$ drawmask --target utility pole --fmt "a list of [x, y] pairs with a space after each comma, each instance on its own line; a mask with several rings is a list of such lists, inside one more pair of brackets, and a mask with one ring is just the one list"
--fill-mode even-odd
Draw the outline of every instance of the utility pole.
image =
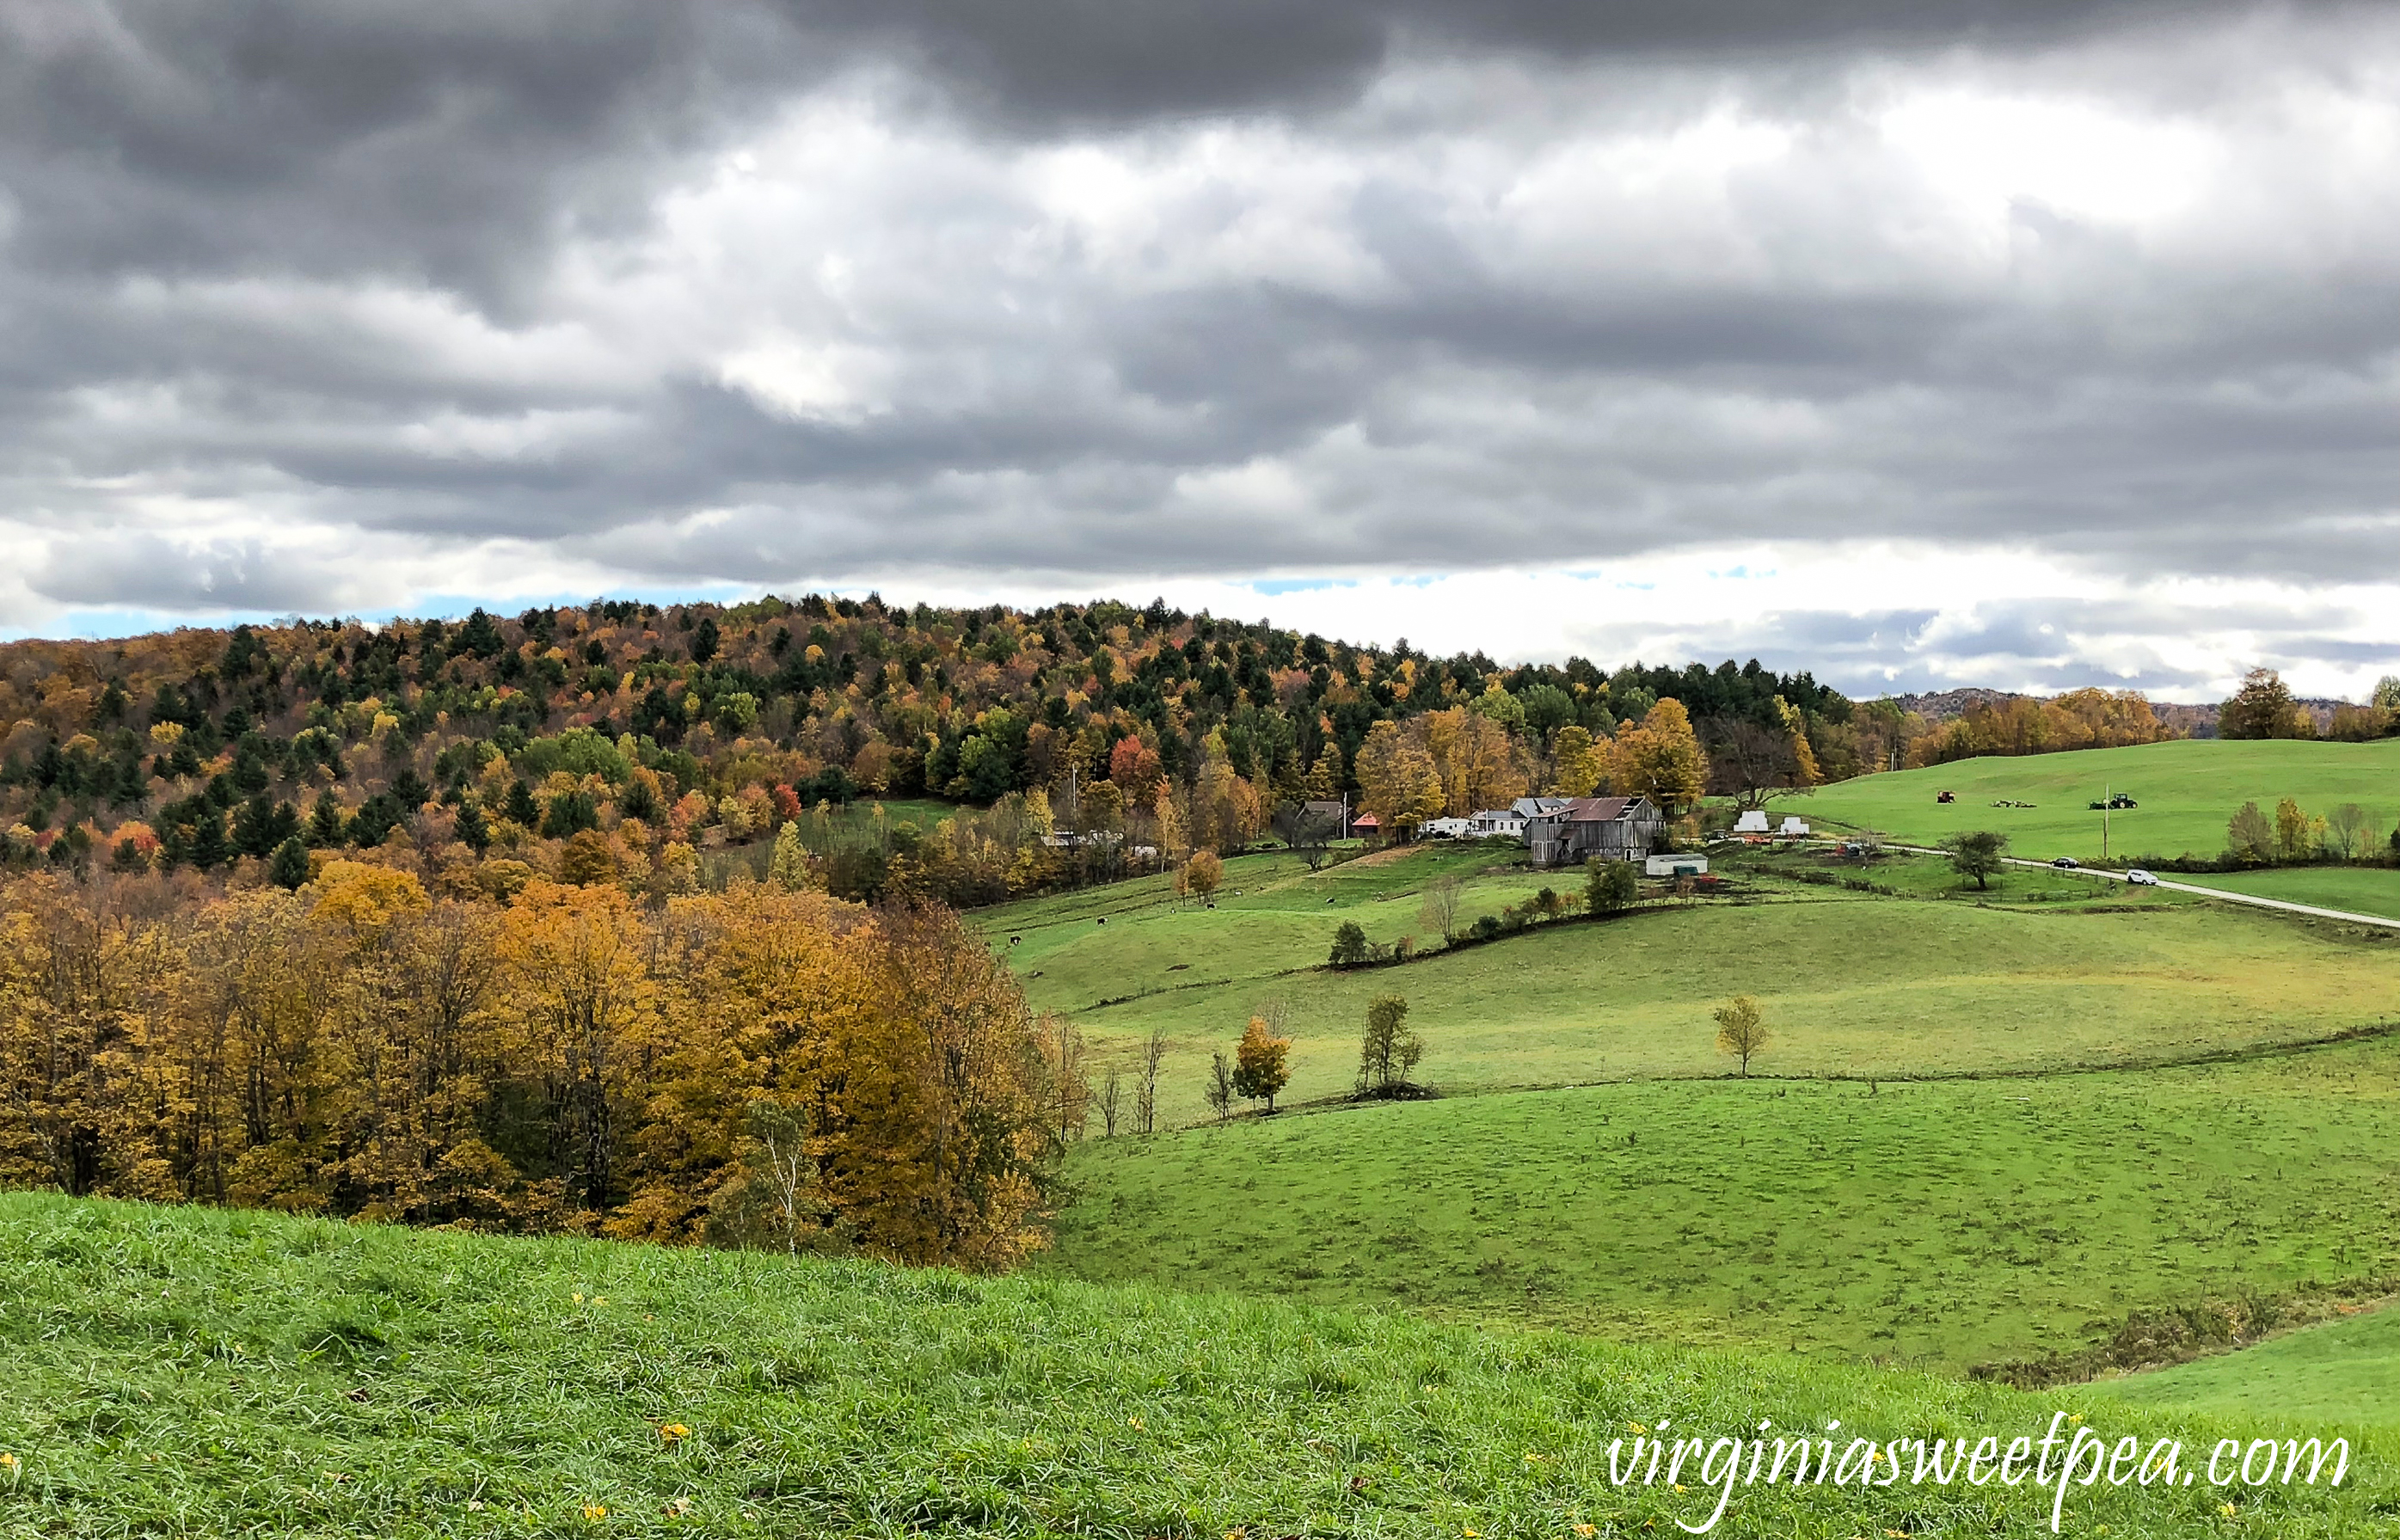
[[2110, 821], [2113, 805], [2113, 788], [2109, 784], [2104, 783], [2103, 822], [2104, 827], [2103, 860], [2104, 864], [2109, 860], [2109, 839]]

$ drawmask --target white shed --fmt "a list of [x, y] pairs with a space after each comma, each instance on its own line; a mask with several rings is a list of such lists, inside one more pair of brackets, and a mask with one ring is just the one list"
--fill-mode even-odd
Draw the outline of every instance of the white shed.
[[1805, 821], [1795, 816], [1785, 816], [1778, 831], [1782, 838], [1805, 838], [1810, 834], [1810, 825]]
[[1735, 834], [1766, 834], [1769, 831], [1768, 815], [1764, 810], [1750, 810], [1740, 812], [1733, 830]]
[[1671, 878], [1706, 875], [1708, 868], [1707, 859], [1701, 854], [1651, 854], [1646, 859], [1645, 870], [1648, 876]]

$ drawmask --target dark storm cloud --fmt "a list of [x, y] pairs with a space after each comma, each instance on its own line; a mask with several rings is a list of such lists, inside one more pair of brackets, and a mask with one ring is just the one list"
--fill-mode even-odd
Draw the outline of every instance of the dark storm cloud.
[[[2368, 101], [2400, 34], [2365, 11], [2148, 0], [1400, 4], [546, 0], [396, 7], [360, 0], [21, 0], [0, 11], [0, 522], [25, 603], [321, 609], [344, 540], [434, 560], [484, 540], [637, 580], [784, 582], [888, 569], [894, 549], [942, 571], [1207, 574], [1549, 565], [1715, 541], [1865, 538], [2026, 546], [2112, 574], [2348, 579], [2389, 570], [2400, 472], [2400, 262], [2379, 204], [2339, 178], [2340, 134], [2293, 140], [2276, 91]], [[2166, 238], [2028, 197], [1963, 238], [1858, 102], [1916, 78], [2099, 102], [2149, 124], [2227, 122], [2225, 159], [2247, 197]], [[2061, 675], [2066, 613], [1987, 613], [1963, 630], [1898, 594], [1868, 615], [1739, 617], [1792, 660], [1993, 659]], [[1694, 201], [1643, 202], [1695, 127], [1743, 114], [1783, 136], [1767, 170], [1728, 160]], [[757, 192], [722, 190], [728, 161], [825, 102], [845, 156], [762, 170]], [[1067, 146], [1099, 146], [1141, 190], [1184, 189], [1120, 226], [1061, 170], [1028, 165]], [[2351, 662], [2364, 643], [2263, 622]], [[2192, 623], [2165, 611], [2116, 618], [2118, 634]]]
[[2195, 0], [1855, 0], [1842, 5], [1713, 4], [1289, 4], [1287, 0], [1091, 5], [1084, 0], [469, 0], [397, 7], [366, 0], [18, 0], [0, 22], [0, 163], [16, 212], [19, 260], [68, 269], [178, 273], [265, 266], [306, 271], [401, 271], [447, 283], [491, 282], [494, 267], [549, 241], [562, 203], [582, 222], [638, 219], [657, 160], [709, 143], [782, 98], [852, 64], [880, 59], [915, 67], [961, 107], [1037, 131], [1075, 124], [1322, 106], [1346, 99], [1370, 79], [1398, 37], [1571, 59], [1670, 49], [1702, 56], [1858, 44], [2028, 43], [2106, 23], [2236, 8]]

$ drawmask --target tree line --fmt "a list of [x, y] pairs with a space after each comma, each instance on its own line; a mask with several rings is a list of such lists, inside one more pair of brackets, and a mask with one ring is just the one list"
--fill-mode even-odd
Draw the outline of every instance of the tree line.
[[259, 1206], [387, 1221], [524, 1233], [568, 1231], [661, 1242], [851, 1248], [899, 1260], [1000, 1269], [1040, 1244], [1038, 1219], [1062, 1148], [1058, 1107], [1080, 1105], [1081, 1088], [990, 949], [940, 907], [859, 906], [756, 883], [645, 908], [618, 888], [529, 881], [509, 900], [428, 889], [405, 869], [333, 859], [294, 893], [271, 885], [221, 893], [162, 877], [20, 878], [0, 893], [0, 1183], [134, 1198]]

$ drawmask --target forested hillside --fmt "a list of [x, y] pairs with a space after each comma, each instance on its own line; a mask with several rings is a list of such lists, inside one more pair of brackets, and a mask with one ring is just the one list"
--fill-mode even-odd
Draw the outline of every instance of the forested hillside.
[[[0, 650], [0, 753], [12, 858], [213, 871], [249, 862], [294, 887], [307, 850], [393, 847], [423, 870], [508, 858], [572, 880], [604, 873], [654, 896], [703, 885], [711, 852], [758, 843], [754, 875], [767, 875], [766, 838], [790, 825], [803, 860], [836, 892], [875, 897], [896, 885], [955, 903], [983, 901], [1057, 879], [1061, 864], [1123, 865], [1132, 852], [1233, 847], [1259, 835], [1282, 804], [1346, 794], [1402, 823], [1534, 790], [1604, 788], [1634, 770], [1608, 754], [1619, 729], [1674, 699], [1702, 741], [1739, 745], [1741, 775], [1839, 776], [1887, 757], [1889, 723], [1808, 679], [1746, 667], [1603, 670], [1585, 661], [1503, 669], [1479, 654], [1441, 659], [1185, 614], [1160, 604], [944, 610], [813, 596], [724, 607], [620, 603], [380, 625], [305, 621], [99, 642], [21, 642]], [[844, 806], [926, 796], [986, 808], [923, 830]], [[1044, 837], [1062, 827], [1087, 835], [1061, 856]], [[1706, 765], [1689, 754], [1669, 771], [1687, 781]], [[1389, 753], [1365, 752], [1384, 723]]]
[[501, 862], [566, 881], [608, 880], [653, 899], [781, 870], [847, 897], [907, 894], [967, 905], [1245, 845], [1307, 800], [1347, 797], [1391, 832], [1533, 793], [1643, 793], [1675, 810], [1709, 792], [1752, 796], [1964, 752], [2025, 752], [2150, 740], [2163, 731], [2139, 696], [2086, 691], [1998, 716], [1935, 725], [1889, 701], [1859, 704], [1801, 675], [1745, 666], [1498, 665], [1480, 652], [1440, 658], [1180, 612], [1159, 603], [951, 610], [812, 595], [726, 606], [613, 602], [454, 620], [292, 621], [98, 642], [26, 641], [0, 647], [0, 825], [9, 863], [227, 873], [298, 886], [315, 852], [373, 849], [424, 877]]

